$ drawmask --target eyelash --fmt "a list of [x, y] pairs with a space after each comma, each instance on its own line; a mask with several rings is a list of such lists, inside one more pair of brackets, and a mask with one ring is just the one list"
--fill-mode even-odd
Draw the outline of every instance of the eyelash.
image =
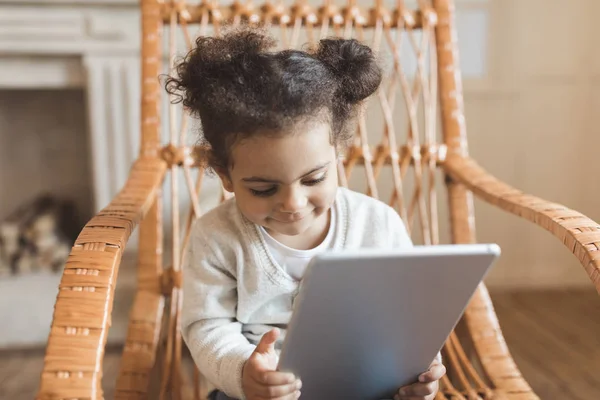
[[[250, 189], [250, 191], [254, 196], [261, 197], [268, 197], [274, 195], [277, 191], [277, 187], [275, 186], [266, 190], [261, 190], [261, 191], [253, 189]], [[304, 185], [309, 186], [315, 186], [321, 183], [326, 180], [324, 179], [328, 176], [324, 175], [323, 176], [317, 179], [315, 179], [303, 182]]]
[[322, 177], [304, 182], [304, 185], [309, 186], [314, 186], [322, 182], [326, 179], [326, 175], [324, 174]]
[[277, 189], [276, 187], [273, 187], [263, 191], [259, 191], [254, 189], [249, 189], [251, 193], [255, 196], [260, 197], [268, 197], [276, 193]]

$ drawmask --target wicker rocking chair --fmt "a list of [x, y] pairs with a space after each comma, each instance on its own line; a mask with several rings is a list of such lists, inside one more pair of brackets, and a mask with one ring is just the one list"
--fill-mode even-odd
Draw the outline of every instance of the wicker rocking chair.
[[[188, 371], [179, 329], [181, 300], [181, 259], [191, 221], [202, 213], [200, 205], [203, 170], [199, 167], [204, 149], [184, 144], [189, 131], [186, 116], [171, 103], [165, 116], [171, 122], [166, 146], [161, 141], [161, 94], [165, 93], [158, 76], [171, 70], [168, 61], [187, 52], [185, 48], [177, 49], [178, 44], [191, 45], [196, 35], [218, 34], [224, 23], [265, 23], [281, 40], [282, 47], [297, 47], [325, 36], [356, 37], [372, 45], [389, 63], [386, 79], [358, 123], [355, 143], [339, 166], [340, 183], [390, 202], [402, 216], [416, 243], [437, 244], [443, 235], [438, 222], [438, 203], [447, 204], [449, 216], [448, 240], [453, 243], [474, 243], [473, 195], [512, 214], [518, 215], [552, 233], [577, 257], [595, 286], [600, 291], [600, 226], [580, 213], [520, 192], [486, 173], [468, 154], [461, 81], [456, 40], [453, 0], [421, 0], [417, 11], [405, 8], [402, 0], [391, 10], [377, 0], [371, 9], [359, 8], [353, 0], [340, 7], [327, 0], [317, 8], [302, 0], [289, 7], [276, 0], [258, 6], [241, 2], [225, 7], [212, 0], [192, 4], [186, 1], [141, 0], [142, 30], [142, 113], [141, 152], [121, 193], [86, 225], [75, 243], [63, 273], [48, 342], [38, 399], [102, 399], [101, 379], [104, 352], [121, 258], [132, 231], [139, 225], [138, 285], [114, 396], [120, 399], [168, 398], [177, 399], [201, 399], [206, 393], [199, 370]], [[481, 285], [443, 351], [448, 371], [437, 399], [538, 399], [510, 356], [485, 285]], [[447, 202], [435, 196], [444, 183], [447, 189]], [[163, 196], [163, 184], [167, 178], [167, 189], [171, 196]], [[163, 218], [163, 207], [170, 208], [170, 218]], [[170, 251], [170, 261], [163, 262], [163, 255]]]

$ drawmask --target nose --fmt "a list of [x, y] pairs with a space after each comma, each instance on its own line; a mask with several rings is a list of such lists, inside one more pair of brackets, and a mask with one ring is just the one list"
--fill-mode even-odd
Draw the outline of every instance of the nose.
[[283, 194], [283, 198], [281, 206], [281, 211], [288, 213], [294, 213], [298, 212], [302, 210], [307, 206], [308, 200], [305, 194], [302, 189], [298, 188], [291, 188]]

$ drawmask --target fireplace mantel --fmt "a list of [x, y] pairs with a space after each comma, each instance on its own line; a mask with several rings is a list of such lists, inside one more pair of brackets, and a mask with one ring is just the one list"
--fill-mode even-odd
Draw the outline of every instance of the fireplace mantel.
[[0, 53], [33, 54], [41, 55], [50, 54], [96, 54], [127, 55], [138, 54], [140, 33], [139, 24], [139, 5], [133, 1], [87, 1], [79, 0], [65, 1], [61, 0], [43, 1], [12, 1], [0, 0]]

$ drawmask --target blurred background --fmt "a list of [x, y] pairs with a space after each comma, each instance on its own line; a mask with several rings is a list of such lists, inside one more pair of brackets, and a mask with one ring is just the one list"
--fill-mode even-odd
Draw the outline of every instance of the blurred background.
[[[0, 321], [0, 398], [31, 398], [37, 385], [63, 260], [78, 232], [91, 216], [109, 203], [127, 178], [128, 171], [139, 150], [140, 114], [140, 27], [137, 0], [0, 0]], [[458, 33], [470, 153], [486, 170], [518, 189], [569, 206], [600, 222], [600, 168], [596, 161], [600, 140], [600, 55], [596, 52], [600, 3], [596, 0], [456, 0]], [[508, 341], [526, 377], [535, 379], [545, 398], [600, 399], [600, 379], [590, 373], [600, 365], [600, 301], [582, 267], [568, 251], [546, 232], [478, 201], [475, 209], [478, 241], [499, 243], [503, 250], [502, 259], [486, 279]], [[135, 260], [136, 240], [135, 236], [122, 265], [109, 340], [110, 346], [122, 346], [129, 308], [135, 287]], [[562, 398], [551, 395], [557, 377], [583, 380]], [[220, 194], [217, 181], [206, 180], [207, 205], [214, 203]], [[542, 358], [534, 350], [534, 342], [548, 351]], [[539, 358], [548, 362], [540, 373]], [[30, 380], [17, 379], [26, 370]], [[25, 223], [29, 229], [24, 237], [20, 230]]]

